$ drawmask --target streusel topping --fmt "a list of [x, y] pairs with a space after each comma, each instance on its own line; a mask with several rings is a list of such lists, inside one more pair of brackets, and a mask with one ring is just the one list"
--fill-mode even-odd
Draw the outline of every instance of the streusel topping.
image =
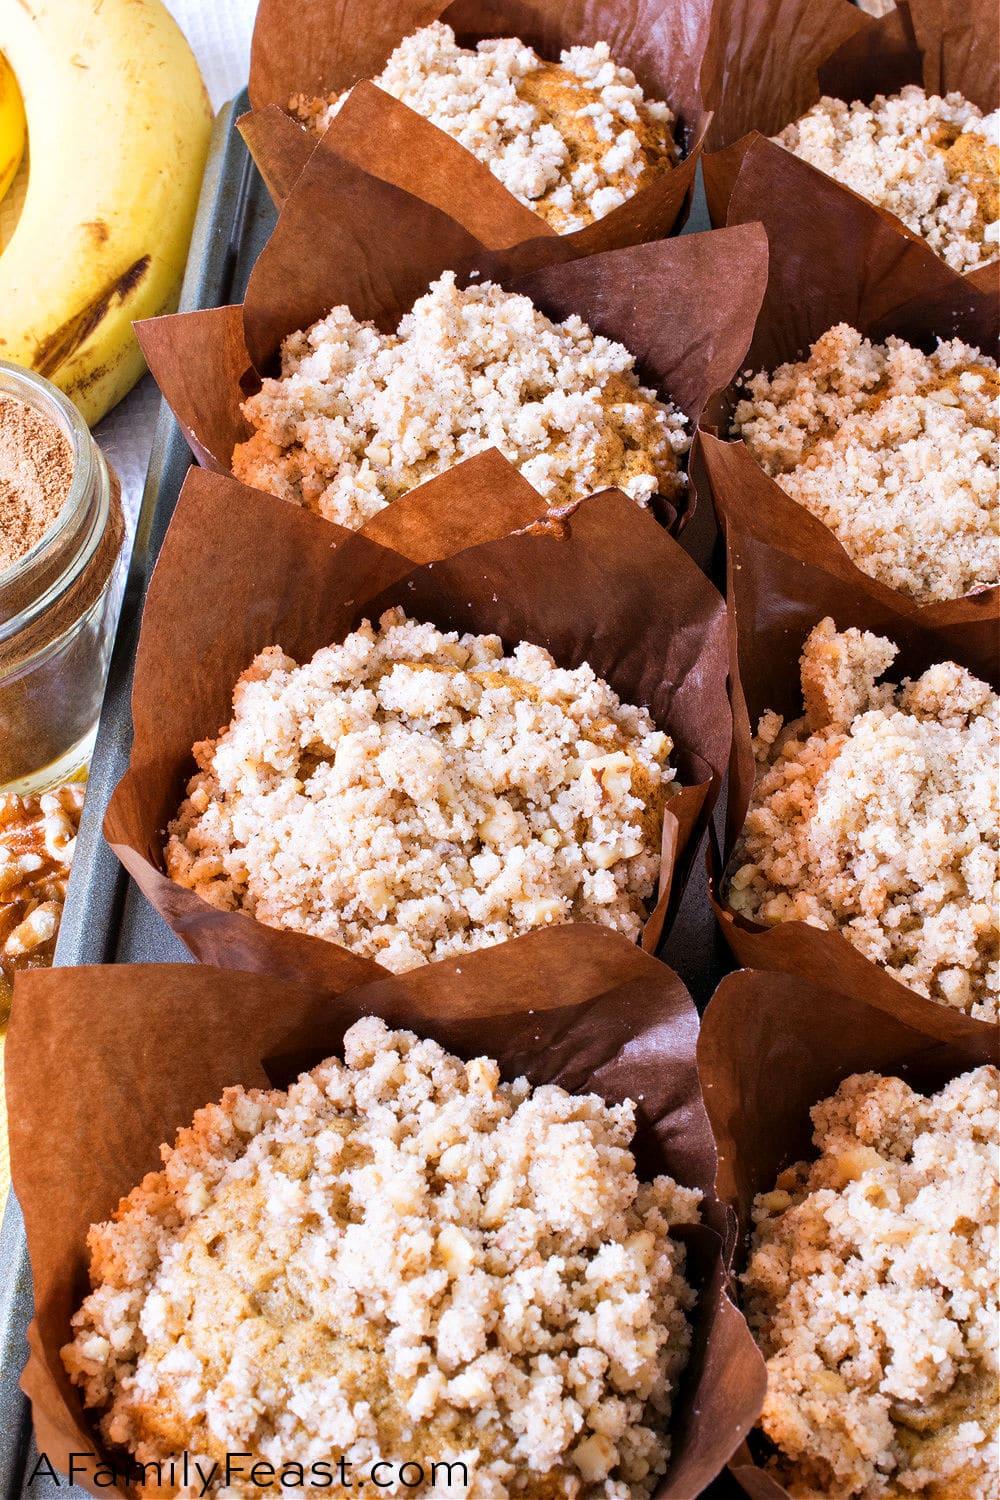
[[[632, 72], [614, 62], [606, 42], [563, 50], [558, 64], [547, 62], [516, 37], [482, 40], [474, 50], [458, 46], [452, 28], [438, 20], [403, 39], [374, 83], [451, 136], [489, 167], [505, 187], [559, 232], [573, 231], [607, 215], [679, 158], [671, 130], [675, 119], [666, 103], [646, 99]], [[340, 110], [348, 92], [323, 98], [292, 97], [290, 108], [314, 130], [322, 133]]]
[[[488, 1057], [464, 1063], [435, 1044], [366, 1017], [346, 1032], [343, 1063], [331, 1057], [281, 1093], [230, 1088], [161, 1151], [163, 1161], [88, 1238], [92, 1291], [75, 1317], [62, 1360], [109, 1444], [148, 1462], [187, 1451], [224, 1464], [226, 1453], [248, 1453], [275, 1466], [343, 1455], [357, 1476], [375, 1461], [465, 1460], [470, 1483], [447, 1488], [407, 1482], [398, 1493], [549, 1500], [638, 1500], [650, 1494], [669, 1457], [668, 1425], [674, 1389], [688, 1357], [693, 1293], [684, 1278], [684, 1251], [669, 1229], [697, 1220], [700, 1195], [664, 1176], [641, 1184], [629, 1146], [635, 1125], [635, 1106], [501, 1078]], [[227, 1494], [260, 1493], [243, 1481]]]
[[982, 1066], [958, 1077], [938, 1093], [925, 1098], [898, 1078], [855, 1074], [812, 1111], [818, 1158], [783, 1171], [774, 1190], [757, 1196], [751, 1258], [744, 1276], [745, 1310], [767, 1361], [769, 1381], [761, 1425], [780, 1451], [770, 1466], [792, 1495], [857, 1500], [908, 1497], [912, 1500], [992, 1500], [997, 1491], [998, 1375], [997, 1218], [998, 1072]]
[[871, 342], [845, 323], [827, 331], [812, 347], [808, 359], [752, 376], [734, 414], [733, 429], [764, 469], [790, 495], [832, 530], [857, 566], [870, 576], [923, 602], [959, 598], [977, 587], [1000, 583], [997, 417], [1000, 382], [995, 361], [959, 340], [940, 341], [930, 356], [893, 336], [884, 345]]
[[897, 96], [877, 96], [871, 105], [825, 97], [773, 139], [900, 220], [956, 270], [965, 273], [989, 262], [1000, 253], [1000, 110], [986, 116], [958, 92], [928, 96], [919, 85], [906, 85]]
[[260, 654], [235, 687], [233, 720], [218, 738], [193, 747], [199, 768], [170, 832], [165, 864], [171, 877], [222, 910], [246, 910], [262, 922], [327, 938], [396, 971], [494, 943], [543, 926], [575, 920], [596, 922], [638, 937], [659, 875], [663, 804], [674, 788], [669, 737], [655, 728], [646, 709], [628, 706], [586, 665], [560, 670], [547, 651], [523, 641], [507, 656], [497, 636], [445, 634], [392, 609], [375, 631], [367, 621], [341, 644], [322, 649], [300, 666], [275, 647]]
[[371, 322], [357, 322], [346, 306], [338, 307], [306, 331], [289, 335], [282, 347], [280, 379], [269, 379], [242, 407], [255, 433], [232, 454], [235, 477], [355, 530], [404, 493], [490, 446], [499, 449], [540, 493], [557, 506], [614, 485], [643, 505], [657, 492], [676, 498], [686, 483], [676, 463], [690, 445], [685, 415], [639, 383], [632, 356], [622, 345], [594, 333], [576, 314], [555, 325], [527, 299], [487, 282], [459, 290], [450, 271], [432, 285], [392, 334], [382, 334]]
[[805, 717], [787, 725], [772, 711], [761, 717], [754, 745], [758, 766], [751, 806], [729, 866], [726, 899], [739, 914], [769, 926], [792, 920], [838, 931], [867, 957], [920, 994], [984, 1020], [999, 1019], [1000, 801], [997, 772], [1000, 743], [1000, 700], [990, 687], [953, 662], [936, 663], [915, 680], [877, 683], [899, 652], [891, 640], [852, 628], [840, 633], [827, 617], [808, 636], [801, 659]]

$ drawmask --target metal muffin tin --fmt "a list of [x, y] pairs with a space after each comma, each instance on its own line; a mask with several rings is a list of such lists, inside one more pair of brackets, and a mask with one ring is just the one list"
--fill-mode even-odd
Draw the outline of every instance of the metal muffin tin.
[[[127, 767], [132, 735], [130, 700], [134, 660], [145, 594], [181, 485], [193, 458], [171, 410], [163, 403], [158, 417], [72, 871], [55, 958], [56, 965], [193, 961], [185, 948], [136, 888], [101, 837], [101, 824], [110, 794]], [[242, 301], [251, 269], [275, 222], [275, 209], [234, 123], [250, 105], [245, 90], [222, 109], [215, 124], [180, 304], [184, 311]], [[28, 1485], [38, 1458], [27, 1401], [17, 1385], [27, 1356], [26, 1330], [34, 1308], [21, 1209], [11, 1193], [0, 1230], [0, 1493], [8, 1500], [46, 1500], [53, 1495], [87, 1500], [87, 1492], [60, 1476], [58, 1483], [42, 1473]], [[675, 926], [661, 956], [681, 975], [701, 1010], [731, 964], [708, 905], [703, 861], [698, 857]], [[715, 532], [706, 501], [681, 540], [707, 571], [715, 572]], [[707, 231], [709, 224], [699, 175], [695, 203], [684, 233]], [[725, 1474], [704, 1492], [704, 1500], [733, 1500], [743, 1491]], [[72, 1141], [40, 1141], [40, 1150], [73, 1150]]]

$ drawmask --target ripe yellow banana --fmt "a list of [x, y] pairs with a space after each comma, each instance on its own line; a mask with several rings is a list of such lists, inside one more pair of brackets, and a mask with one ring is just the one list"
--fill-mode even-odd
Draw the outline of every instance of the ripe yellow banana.
[[211, 109], [195, 60], [182, 33], [159, 0], [0, 0], [0, 47], [17, 77], [27, 118], [30, 161], [26, 199], [10, 241], [0, 255], [0, 357], [30, 366], [62, 388], [92, 424], [129, 390], [145, 369], [131, 321], [174, 309], [179, 293], [211, 128]]
[[16, 78], [4, 56], [0, 53], [0, 200], [4, 197], [15, 178], [23, 156], [26, 138], [26, 124], [23, 104]]

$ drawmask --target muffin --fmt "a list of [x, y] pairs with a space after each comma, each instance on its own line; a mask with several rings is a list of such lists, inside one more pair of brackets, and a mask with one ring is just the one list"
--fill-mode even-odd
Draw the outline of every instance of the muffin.
[[232, 455], [234, 477], [355, 530], [406, 492], [486, 448], [497, 447], [554, 507], [603, 488], [617, 486], [642, 505], [658, 493], [677, 498], [687, 484], [677, 460], [691, 446], [684, 415], [639, 382], [632, 356], [622, 345], [594, 333], [576, 314], [555, 325], [527, 299], [486, 281], [461, 289], [448, 271], [416, 302], [394, 333], [384, 334], [371, 322], [358, 322], [344, 305], [282, 343], [280, 378], [268, 379], [241, 407], [254, 432]]
[[828, 330], [812, 347], [808, 358], [747, 379], [731, 425], [761, 467], [795, 500], [829, 527], [859, 570], [923, 603], [962, 597], [973, 590], [1000, 582], [997, 441], [997, 402], [1000, 386], [996, 362], [959, 340], [941, 341], [930, 355], [895, 337], [875, 344], [845, 323]]
[[877, 683], [899, 652], [889, 639], [853, 628], [840, 632], [828, 617], [808, 635], [800, 661], [805, 716], [787, 725], [776, 712], [762, 715], [754, 742], [757, 772], [750, 808], [727, 868], [723, 896], [738, 915], [767, 926], [795, 920], [838, 932], [865, 956], [919, 994], [982, 1020], [998, 1020], [998, 890], [1000, 886], [1000, 828], [996, 771], [1000, 701], [990, 687], [953, 662], [938, 662], [913, 681]]
[[658, 883], [664, 803], [676, 789], [669, 737], [655, 728], [647, 709], [629, 706], [586, 664], [565, 671], [542, 648], [522, 641], [507, 655], [498, 636], [445, 634], [394, 609], [299, 665], [275, 647], [260, 654], [235, 687], [233, 721], [217, 737], [193, 747], [199, 770], [170, 829], [164, 858], [169, 876], [220, 910], [244, 910], [264, 923], [325, 938], [398, 972], [566, 921], [596, 922], [638, 938]]
[[958, 92], [928, 96], [920, 86], [908, 85], [894, 96], [879, 95], [869, 104], [824, 96], [802, 117], [789, 125], [773, 140], [882, 209], [894, 214], [955, 270], [964, 273], [986, 264], [1000, 254], [1000, 110], [986, 116]]
[[[562, 234], [582, 228], [617, 208], [662, 170], [675, 164], [680, 155], [672, 133], [674, 118], [666, 103], [646, 99], [632, 72], [613, 61], [606, 42], [563, 50], [558, 64], [541, 59], [533, 49], [514, 37], [483, 40], [472, 50], [457, 45], [453, 28], [437, 20], [403, 39], [374, 83], [447, 133], [488, 166], [510, 193]], [[321, 97], [293, 96], [289, 108], [310, 129], [321, 134], [336, 116], [348, 92]]]
[[[641, 1184], [630, 1150], [636, 1107], [499, 1077], [498, 1065], [483, 1056], [466, 1064], [434, 1044], [371, 1017], [358, 1021], [344, 1037], [344, 1063], [331, 1057], [282, 1092], [230, 1088], [162, 1150], [163, 1162], [89, 1236], [91, 1292], [76, 1315], [62, 1359], [109, 1448], [151, 1465], [186, 1451], [199, 1457], [210, 1491], [254, 1495], [286, 1474], [307, 1490], [345, 1461], [332, 1495], [372, 1478], [411, 1494], [580, 1500], [642, 1500], [666, 1468], [672, 1398], [689, 1353], [693, 1293], [684, 1276], [685, 1252], [669, 1231], [698, 1217], [699, 1194], [663, 1176]], [[450, 1484], [430, 1478], [431, 1463], [450, 1466]]]
[[993, 1500], [997, 1482], [997, 1215], [998, 1072], [987, 1065], [959, 1075], [939, 1092], [924, 1098], [898, 1077], [855, 1074], [811, 1111], [818, 1157], [782, 1171], [773, 1190], [757, 1196], [749, 1263], [743, 1275], [744, 1308], [768, 1365], [768, 1387], [762, 1418], [763, 1431], [777, 1449], [767, 1466], [792, 1496], [866, 1500], [906, 1496], [913, 1500]]

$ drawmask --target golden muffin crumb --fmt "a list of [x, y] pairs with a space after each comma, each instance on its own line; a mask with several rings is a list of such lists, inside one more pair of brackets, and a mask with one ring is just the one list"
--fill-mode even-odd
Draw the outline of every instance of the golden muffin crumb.
[[647, 710], [626, 705], [588, 665], [560, 670], [544, 649], [522, 642], [507, 656], [498, 637], [443, 633], [394, 609], [383, 615], [378, 632], [366, 621], [341, 644], [322, 649], [301, 666], [274, 648], [259, 655], [234, 689], [234, 719], [217, 739], [194, 746], [199, 771], [169, 832], [167, 873], [219, 909], [248, 911], [260, 921], [332, 940], [397, 972], [564, 921], [592, 921], [638, 938], [658, 879], [664, 801], [675, 789], [668, 736], [655, 729]]
[[896, 337], [876, 345], [845, 323], [828, 330], [812, 347], [808, 358], [747, 379], [745, 396], [734, 411], [733, 429], [765, 471], [790, 495], [832, 530], [855, 564], [868, 575], [923, 602], [960, 598], [974, 589], [1000, 582], [997, 434], [997, 403], [1000, 387], [996, 362], [960, 340], [941, 341], [929, 356]]
[[986, 116], [958, 92], [928, 96], [919, 85], [906, 85], [897, 96], [877, 96], [871, 105], [825, 97], [773, 139], [879, 207], [896, 215], [910, 231], [918, 235], [956, 271], [967, 272], [994, 259], [1000, 251], [1000, 225], [997, 208], [997, 175], [1000, 170], [1000, 110]]
[[961, 1075], [929, 1098], [915, 1092], [901, 1079], [869, 1073], [848, 1077], [833, 1096], [812, 1109], [817, 1160], [798, 1163], [781, 1174], [774, 1190], [756, 1197], [750, 1261], [743, 1277], [745, 1310], [768, 1364], [768, 1386], [761, 1426], [780, 1452], [768, 1465], [793, 1496], [864, 1500], [992, 1500], [997, 1492], [998, 1383], [997, 1150], [997, 1069], [984, 1066]]
[[[563, 50], [558, 64], [547, 62], [515, 37], [484, 40], [473, 50], [458, 46], [452, 28], [438, 20], [403, 39], [374, 83], [446, 132], [482, 161], [512, 194], [560, 232], [574, 231], [604, 217], [680, 157], [672, 133], [674, 118], [667, 104], [647, 99], [631, 71], [615, 63], [605, 42]], [[312, 130], [322, 133], [339, 111], [349, 91], [324, 98], [293, 97], [289, 107]]]
[[495, 446], [553, 506], [615, 485], [643, 505], [657, 492], [676, 498], [686, 485], [676, 461], [690, 446], [684, 414], [638, 383], [633, 356], [621, 345], [593, 333], [576, 314], [556, 326], [527, 299], [487, 282], [459, 290], [450, 271], [432, 285], [392, 334], [382, 334], [372, 323], [355, 321], [347, 307], [338, 307], [306, 331], [290, 335], [282, 345], [281, 378], [268, 380], [241, 408], [254, 429], [251, 439], [235, 448], [232, 466], [235, 477], [355, 530], [401, 495], [475, 454]]
[[[465, 1063], [431, 1042], [370, 1017], [357, 1022], [344, 1037], [344, 1063], [331, 1057], [281, 1093], [228, 1089], [163, 1151], [164, 1170], [150, 1174], [88, 1238], [92, 1291], [73, 1318], [74, 1338], [62, 1351], [65, 1368], [99, 1418], [104, 1441], [149, 1463], [187, 1450], [223, 1467], [227, 1454], [246, 1453], [275, 1466], [345, 1458], [357, 1482], [376, 1464], [464, 1462], [468, 1483], [455, 1470], [451, 1486], [407, 1482], [397, 1493], [548, 1500], [638, 1500], [650, 1494], [669, 1457], [668, 1426], [675, 1384], [688, 1359], [693, 1292], [684, 1278], [684, 1248], [670, 1236], [671, 1225], [697, 1221], [700, 1195], [664, 1176], [640, 1183], [630, 1151], [636, 1109], [547, 1085], [501, 1082], [496, 1063], [484, 1057]], [[243, 1478], [227, 1494], [261, 1493]]]
[[984, 1020], [998, 1020], [998, 893], [1000, 889], [1000, 796], [997, 783], [1000, 701], [990, 687], [953, 662], [942, 662], [900, 685], [875, 682], [899, 653], [892, 641], [852, 628], [840, 633], [827, 617], [809, 635], [800, 661], [806, 716], [787, 725], [773, 711], [762, 716], [754, 744], [758, 767], [750, 809], [730, 862], [725, 894], [734, 911], [767, 927], [791, 920], [837, 931], [867, 957], [920, 994]]

